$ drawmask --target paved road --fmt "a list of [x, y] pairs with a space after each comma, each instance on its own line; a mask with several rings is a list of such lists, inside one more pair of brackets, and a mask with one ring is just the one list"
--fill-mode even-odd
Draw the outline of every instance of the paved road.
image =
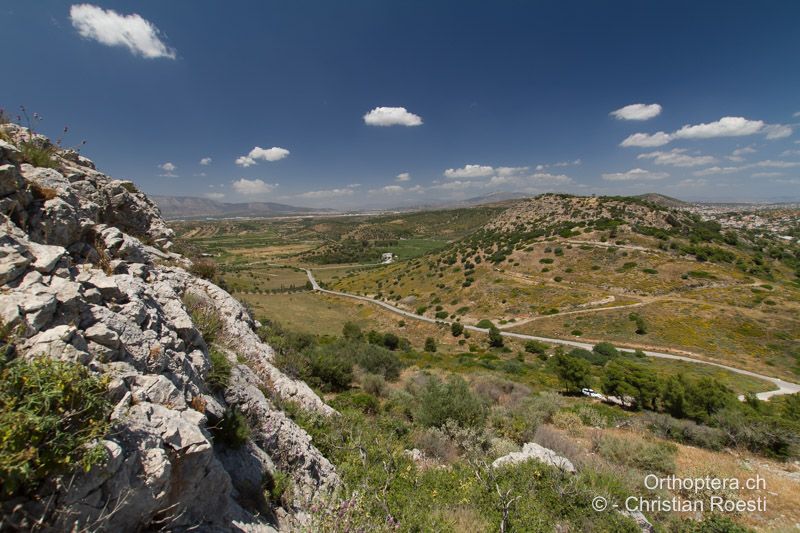
[[[733, 372], [773, 383], [777, 389], [758, 393], [757, 397], [762, 400], [767, 400], [773, 396], [800, 393], [800, 384], [792, 383], [781, 379], [718, 363], [658, 351], [642, 350], [645, 355], [652, 357], [714, 366]], [[416, 314], [399, 308], [385, 302], [362, 296], [320, 288], [310, 269], [305, 269], [313, 290], [324, 293], [367, 302], [384, 308], [396, 314], [413, 319], [435, 324], [450, 324], [450, 322], [434, 319]], [[525, 340], [534, 340], [590, 350], [594, 348], [592, 344], [584, 342], [535, 336], [505, 331], [501, 331], [501, 336]], [[464, 325], [464, 329], [482, 333], [488, 333], [488, 329], [468, 325]]]

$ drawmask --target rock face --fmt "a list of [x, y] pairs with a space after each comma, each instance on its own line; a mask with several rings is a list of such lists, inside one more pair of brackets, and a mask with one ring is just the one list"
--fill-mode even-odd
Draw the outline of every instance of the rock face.
[[577, 472], [574, 465], [566, 458], [559, 455], [551, 449], [543, 447], [535, 442], [525, 443], [521, 452], [513, 452], [499, 458], [492, 463], [492, 467], [495, 468], [506, 465], [521, 463], [530, 460], [536, 460], [545, 464], [556, 467], [566, 472], [573, 473]]
[[[56, 151], [56, 169], [26, 165], [17, 146], [30, 136], [26, 129], [7, 123], [0, 130], [9, 142], [0, 139], [0, 320], [20, 331], [17, 346], [22, 358], [41, 355], [79, 363], [107, 378], [113, 428], [104, 443], [109, 460], [88, 472], [47, 481], [37, 495], [5, 505], [1, 529], [30, 529], [34, 520], [42, 520], [44, 530], [96, 530], [139, 531], [148, 529], [238, 531], [266, 531], [298, 527], [312, 503], [333, 493], [340, 481], [332, 465], [315, 448], [309, 436], [274, 405], [276, 398], [328, 417], [337, 414], [304, 383], [290, 379], [271, 364], [275, 352], [256, 336], [257, 325], [243, 306], [222, 289], [187, 272], [189, 261], [170, 251], [172, 234], [155, 205], [130, 182], [115, 180], [97, 171], [91, 161], [71, 151]], [[209, 347], [185, 303], [189, 299], [220, 322], [213, 348], [226, 355], [234, 369], [225, 391], [213, 391], [205, 381], [210, 368]], [[245, 445], [234, 449], [214, 441], [209, 429], [234, 407], [246, 417], [252, 432]], [[271, 508], [262, 494], [277, 470], [289, 475], [294, 483], [294, 500], [288, 509]]]

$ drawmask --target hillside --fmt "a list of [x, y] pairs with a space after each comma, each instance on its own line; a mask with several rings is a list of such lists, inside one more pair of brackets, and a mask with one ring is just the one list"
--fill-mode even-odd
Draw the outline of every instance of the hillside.
[[516, 202], [463, 239], [426, 256], [341, 278], [331, 288], [357, 294], [366, 294], [430, 316], [460, 317], [465, 324], [476, 324], [487, 317], [510, 331], [566, 338], [612, 339], [633, 347], [668, 346], [721, 361], [735, 361], [745, 367], [795, 378], [800, 374], [800, 354], [797, 350], [800, 309], [798, 245], [750, 231], [722, 230], [717, 222], [703, 220], [689, 212], [660, 206], [638, 198], [544, 195]]
[[153, 195], [152, 199], [158, 206], [164, 218], [170, 220], [178, 219], [185, 220], [208, 218], [261, 217], [271, 217], [333, 212], [329, 209], [318, 209], [292, 206], [278, 203], [265, 202], [227, 203], [203, 198], [183, 196], [163, 196]]
[[[309, 435], [276, 407], [289, 399], [296, 410], [313, 412], [325, 417], [335, 414], [305, 383], [288, 377], [273, 365], [274, 351], [258, 337], [258, 325], [243, 306], [217, 285], [196, 276], [191, 262], [170, 250], [174, 232], [165, 225], [154, 203], [128, 181], [115, 180], [95, 170], [93, 162], [73, 151], [60, 149], [45, 138], [13, 124], [0, 125], [0, 356], [0, 501], [3, 530], [82, 531], [200, 530], [205, 531], [269, 531], [299, 528], [312, 504], [326, 498], [341, 483], [333, 466], [314, 446]], [[282, 491], [291, 484], [293, 495], [290, 503], [280, 503]]]
[[[594, 531], [654, 531], [676, 532], [778, 530], [800, 521], [795, 458], [800, 456], [798, 422], [798, 322], [797, 248], [760, 232], [728, 230], [685, 211], [665, 208], [637, 198], [589, 198], [546, 195], [500, 206], [359, 217], [182, 223], [177, 228], [186, 245], [212, 258], [219, 269], [217, 279], [261, 318], [278, 353], [276, 366], [320, 389], [341, 418], [294, 417], [341, 474], [347, 508], [324, 515], [366, 529], [381, 530], [387, 522], [400, 531], [496, 531], [502, 527], [521, 531], [584, 530], [588, 519]], [[646, 474], [730, 476], [742, 479], [756, 472], [772, 487], [768, 512], [727, 517], [659, 512], [623, 516], [592, 511], [589, 503], [600, 493], [621, 503], [626, 495], [652, 495], [640, 483]], [[372, 254], [383, 249], [398, 256], [394, 264], [377, 265]], [[324, 520], [320, 531], [340, 530]], [[685, 494], [673, 489], [665, 497]]]

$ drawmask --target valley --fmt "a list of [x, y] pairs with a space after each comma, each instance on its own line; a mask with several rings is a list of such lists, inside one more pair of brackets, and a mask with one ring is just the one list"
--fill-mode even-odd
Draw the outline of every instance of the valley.
[[[455, 426], [440, 434], [419, 424], [415, 413], [424, 387], [459, 379], [493, 414], [489, 423], [458, 423], [493, 441], [519, 446], [531, 438], [584, 465], [592, 453], [602, 453], [602, 442], [622, 439], [629, 454], [638, 446], [673, 446], [678, 467], [666, 466], [668, 472], [699, 472], [703, 463], [740, 476], [754, 460], [769, 466], [775, 484], [791, 483], [797, 467], [759, 457], [768, 443], [707, 443], [681, 424], [696, 423], [699, 431], [740, 433], [727, 417], [783, 427], [791, 441], [797, 434], [788, 415], [800, 393], [800, 286], [798, 282], [797, 243], [752, 230], [727, 229], [684, 208], [666, 207], [639, 198], [546, 196], [500, 202], [484, 207], [359, 217], [174, 223], [181, 246], [215, 265], [214, 279], [242, 301], [275, 336], [267, 339], [278, 347], [277, 366], [305, 380], [346, 416], [338, 423], [320, 425], [297, 412], [294, 419], [326, 447], [332, 435], [350, 435], [354, 429], [401, 454], [419, 453], [417, 483], [433, 483], [426, 469], [441, 464], [466, 477], [476, 457], [498, 457], [486, 440], [476, 456]], [[335, 386], [323, 369], [315, 370], [315, 353], [338, 353], [340, 343], [353, 342], [352, 330], [360, 341], [392, 353], [401, 369], [397, 375], [355, 364], [353, 376]], [[516, 419], [505, 393], [535, 400], [559, 392], [558, 411], [537, 423], [530, 437], [503, 430]], [[677, 385], [687, 394], [701, 382], [705, 395], [729, 398], [703, 415], [682, 413], [670, 407], [670, 388]], [[655, 466], [626, 464], [622, 458], [607, 455], [593, 468], [625, 470], [622, 492], [640, 490], [633, 479]], [[459, 531], [458, 520], [412, 498], [428, 511], [416, 518], [403, 514], [404, 524], [421, 523]], [[793, 512], [736, 517], [734, 521], [761, 529], [780, 527]], [[383, 454], [353, 435], [337, 437], [367, 449], [368, 471]], [[395, 438], [371, 425], [402, 424], [410, 433]], [[342, 465], [356, 459], [331, 443], [328, 450]], [[367, 491], [375, 488], [359, 469], [349, 481]], [[603, 401], [582, 397], [579, 387], [595, 387]], [[773, 503], [786, 511], [793, 496], [782, 492]], [[656, 513], [650, 517], [662, 525], [681, 518]], [[399, 513], [407, 512], [393, 495], [384, 499]], [[486, 387], [501, 389], [499, 400], [484, 397]], [[392, 473], [374, 474], [376, 483], [390, 483]], [[563, 421], [567, 412], [581, 414], [572, 426]], [[378, 264], [384, 252], [396, 256], [391, 264]], [[356, 504], [362, 514], [374, 504], [362, 501]]]

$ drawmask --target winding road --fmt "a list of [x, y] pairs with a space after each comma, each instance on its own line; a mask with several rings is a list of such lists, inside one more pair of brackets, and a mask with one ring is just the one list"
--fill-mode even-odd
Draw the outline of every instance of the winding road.
[[[645, 355], [652, 357], [714, 366], [728, 371], [773, 383], [777, 388], [773, 390], [757, 393], [757, 399], [768, 400], [773, 396], [800, 393], [800, 385], [777, 378], [738, 368], [729, 366], [719, 363], [658, 351], [642, 350]], [[367, 302], [384, 308], [396, 314], [409, 318], [434, 324], [443, 324], [450, 325], [450, 322], [435, 319], [419, 315], [399, 308], [385, 302], [366, 297], [343, 292], [329, 290], [320, 287], [310, 269], [304, 269], [306, 273], [314, 291], [318, 292]], [[536, 336], [505, 331], [501, 331], [501, 335], [506, 337], [524, 340], [532, 340], [592, 350], [593, 344], [584, 342]], [[488, 333], [488, 329], [467, 325], [463, 326], [468, 330], [483, 333]]]

